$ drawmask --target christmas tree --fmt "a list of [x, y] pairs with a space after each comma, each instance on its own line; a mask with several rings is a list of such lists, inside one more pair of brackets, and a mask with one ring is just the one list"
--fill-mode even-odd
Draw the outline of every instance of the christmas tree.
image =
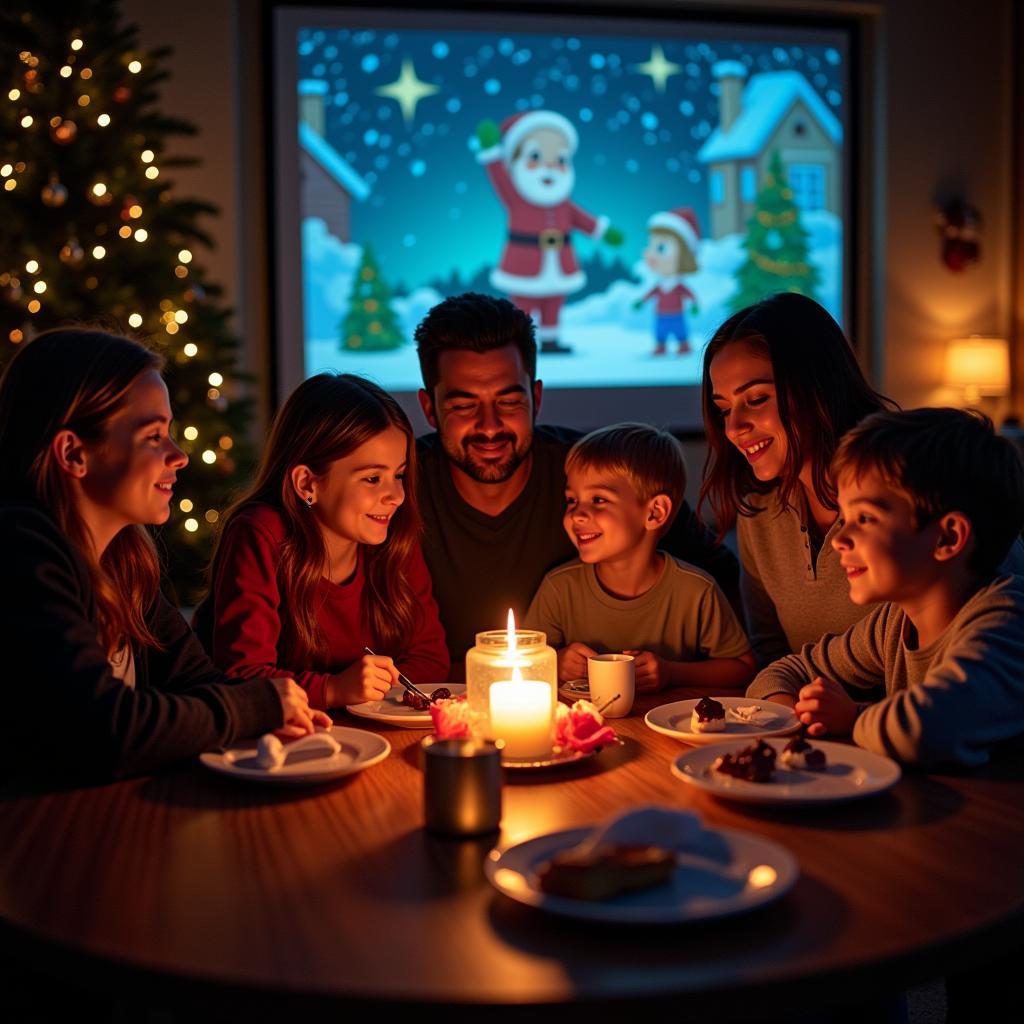
[[238, 377], [232, 373], [238, 342], [227, 325], [230, 313], [220, 302], [221, 291], [207, 281], [192, 252], [212, 243], [197, 221], [216, 210], [208, 204], [175, 196], [167, 171], [196, 161], [165, 154], [171, 137], [195, 134], [194, 126], [157, 113], [158, 83], [168, 76], [160, 67], [169, 50], [141, 51], [136, 27], [123, 24], [116, 0], [25, 0], [0, 7], [0, 133], [0, 186], [3, 190], [3, 216], [0, 220], [0, 365], [37, 332], [59, 325], [86, 322], [136, 337], [162, 352], [179, 441], [191, 457], [176, 492], [171, 518], [159, 536], [181, 601], [196, 598], [216, 523], [247, 455], [243, 435], [251, 414], [250, 403], [237, 394]]
[[381, 275], [371, 245], [368, 241], [363, 249], [361, 262], [354, 280], [349, 302], [349, 309], [341, 325], [341, 347], [346, 350], [377, 351], [395, 349], [404, 343], [396, 315], [390, 304], [393, 293]]
[[817, 300], [815, 290], [820, 280], [820, 271], [808, 260], [808, 233], [801, 223], [799, 208], [788, 185], [780, 156], [777, 151], [772, 154], [768, 173], [757, 196], [755, 211], [747, 223], [747, 236], [742, 244], [748, 257], [737, 273], [738, 289], [730, 301], [732, 311], [738, 311], [771, 294], [785, 291], [796, 292]]

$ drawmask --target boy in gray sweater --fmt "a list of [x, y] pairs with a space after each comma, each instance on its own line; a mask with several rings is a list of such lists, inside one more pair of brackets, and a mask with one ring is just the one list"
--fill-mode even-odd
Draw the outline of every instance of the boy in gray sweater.
[[[1013, 444], [997, 435], [986, 416], [949, 409], [920, 409], [901, 413], [883, 412], [870, 415], [844, 437], [832, 463], [843, 525], [832, 540], [848, 578], [851, 600], [858, 605], [885, 602], [841, 635], [830, 634], [763, 669], [748, 688], [747, 695], [793, 706], [811, 736], [852, 733], [857, 744], [909, 764], [952, 761], [970, 765], [987, 762], [991, 745], [1024, 732], [1024, 578], [995, 573], [1024, 524], [1024, 466]], [[859, 704], [846, 693], [884, 686], [886, 697], [874, 703]]]

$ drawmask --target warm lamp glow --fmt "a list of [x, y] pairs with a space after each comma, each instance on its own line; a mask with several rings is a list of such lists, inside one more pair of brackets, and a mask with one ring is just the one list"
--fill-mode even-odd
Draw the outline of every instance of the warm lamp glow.
[[1004, 393], [1008, 390], [1010, 377], [1009, 348], [1006, 338], [974, 336], [951, 340], [948, 344], [946, 352], [945, 379], [949, 387], [962, 388], [968, 401], [976, 401], [981, 394], [995, 395]]

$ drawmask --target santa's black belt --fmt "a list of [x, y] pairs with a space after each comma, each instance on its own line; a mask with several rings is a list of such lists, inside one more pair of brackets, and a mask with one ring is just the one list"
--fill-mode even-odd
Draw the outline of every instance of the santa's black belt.
[[536, 246], [543, 249], [553, 249], [557, 250], [571, 245], [571, 240], [566, 233], [558, 229], [551, 228], [542, 231], [536, 235], [511, 232], [507, 235], [510, 243]]

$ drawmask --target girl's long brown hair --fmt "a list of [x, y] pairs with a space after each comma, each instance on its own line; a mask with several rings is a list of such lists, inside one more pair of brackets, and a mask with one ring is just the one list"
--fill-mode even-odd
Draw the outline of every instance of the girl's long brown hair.
[[[897, 405], [873, 389], [867, 382], [840, 327], [824, 308], [811, 299], [796, 293], [777, 293], [734, 314], [721, 325], [704, 351], [702, 387], [703, 418], [708, 445], [699, 502], [709, 501], [722, 536], [734, 526], [738, 515], [753, 516], [761, 510], [750, 501], [750, 495], [768, 493], [778, 485], [780, 507], [797, 504], [800, 471], [807, 461], [811, 463], [813, 488], [818, 501], [830, 509], [838, 509], [836, 487], [828, 468], [842, 435], [868, 414]], [[787, 432], [788, 451], [779, 481], [758, 481], [744, 455], [727, 438], [722, 414], [712, 399], [711, 363], [719, 352], [733, 343], [744, 343], [763, 351], [771, 361], [779, 416]]]
[[[362, 610], [363, 624], [382, 653], [401, 650], [415, 625], [416, 608], [406, 569], [420, 531], [416, 491], [415, 451], [412, 427], [398, 403], [377, 385], [357, 375], [321, 373], [310, 378], [297, 387], [276, 415], [254, 484], [231, 507], [223, 518], [223, 530], [240, 510], [251, 503], [265, 503], [277, 509], [285, 521], [286, 535], [277, 569], [279, 586], [289, 610], [282, 623], [285, 652], [290, 658], [316, 668], [326, 669], [326, 644], [318, 623], [317, 588], [327, 563], [327, 549], [319, 526], [292, 486], [291, 470], [305, 464], [317, 477], [326, 474], [333, 462], [344, 457], [389, 427], [401, 429], [407, 440], [407, 463], [404, 480], [405, 499], [394, 515], [384, 544], [360, 546], [366, 575]], [[216, 552], [209, 572], [211, 589], [216, 567]]]
[[52, 517], [87, 563], [96, 601], [99, 639], [110, 656], [126, 643], [159, 647], [144, 618], [159, 589], [160, 567], [153, 540], [143, 525], [122, 528], [97, 561], [88, 529], [74, 503], [70, 479], [57, 463], [50, 446], [59, 430], [69, 429], [85, 442], [102, 443], [110, 417], [120, 409], [131, 386], [143, 372], [162, 369], [161, 357], [134, 341], [94, 329], [60, 328], [40, 334], [15, 355], [0, 381], [0, 501], [34, 505]]

